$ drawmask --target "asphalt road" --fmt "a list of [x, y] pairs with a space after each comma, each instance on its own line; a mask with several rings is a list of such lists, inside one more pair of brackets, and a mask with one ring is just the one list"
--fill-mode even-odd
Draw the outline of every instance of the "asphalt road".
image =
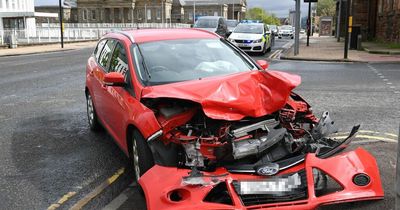
[[[69, 193], [68, 199], [60, 205], [60, 209], [67, 209], [73, 205], [111, 176], [119, 169], [127, 166], [128, 160], [106, 133], [95, 134], [90, 132], [87, 125], [84, 92], [85, 63], [92, 49], [83, 49], [56, 53], [0, 58], [0, 209], [46, 209]], [[362, 129], [383, 133], [397, 134], [398, 130], [400, 112], [398, 104], [400, 100], [400, 65], [396, 64], [324, 63], [281, 61], [272, 61], [270, 69], [283, 70], [301, 75], [304, 81], [296, 90], [312, 104], [316, 114], [328, 109], [342, 131], [348, 131], [353, 124], [362, 123]], [[374, 154], [378, 161], [386, 194], [385, 200], [376, 202], [365, 202], [341, 206], [342, 208], [359, 209], [394, 209], [394, 185], [396, 154], [396, 143], [375, 142], [373, 143], [356, 143], [353, 147], [362, 146]], [[132, 182], [133, 173], [127, 169], [123, 175], [99, 197], [85, 206], [86, 209], [99, 209], [107, 204]], [[136, 202], [132, 209], [140, 209], [143, 205], [139, 196], [134, 192], [128, 200]], [[277, 40], [274, 50], [283, 50], [288, 40]], [[273, 52], [264, 56], [252, 55], [255, 59], [268, 58]]]

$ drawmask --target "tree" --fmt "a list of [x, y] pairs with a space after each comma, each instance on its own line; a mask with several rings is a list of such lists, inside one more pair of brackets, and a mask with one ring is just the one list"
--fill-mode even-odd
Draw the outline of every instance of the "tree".
[[256, 7], [249, 9], [246, 13], [246, 19], [255, 20], [261, 20], [264, 22], [262, 23], [273, 25], [280, 25], [280, 20], [274, 15], [276, 14], [268, 14], [264, 9], [257, 7]]
[[331, 17], [335, 16], [336, 10], [336, 1], [334, 0], [318, 0], [317, 7], [317, 16], [331, 16]]

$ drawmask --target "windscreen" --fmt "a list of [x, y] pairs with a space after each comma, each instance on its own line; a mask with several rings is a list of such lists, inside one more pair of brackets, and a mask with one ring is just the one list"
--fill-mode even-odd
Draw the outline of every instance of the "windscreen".
[[255, 25], [251, 24], [240, 24], [235, 28], [234, 32], [237, 33], [245, 33], [258, 34], [262, 34], [263, 32], [263, 25], [258, 25], [260, 24]]
[[218, 24], [218, 19], [198, 19], [195, 24], [194, 27], [197, 28], [216, 28]]
[[226, 22], [228, 27], [236, 27], [238, 24], [239, 23], [235, 20], [227, 20]]
[[279, 29], [284, 30], [292, 30], [293, 29], [292, 26], [286, 25], [285, 26], [281, 26], [281, 28]]
[[182, 39], [180, 40], [172, 40], [143, 43], [133, 47], [134, 60], [136, 64], [138, 73], [142, 81], [146, 85], [152, 85], [163, 84], [182, 81], [193, 80], [214, 76], [225, 75], [237, 73], [257, 69], [257, 67], [247, 58], [224, 41], [219, 39]]

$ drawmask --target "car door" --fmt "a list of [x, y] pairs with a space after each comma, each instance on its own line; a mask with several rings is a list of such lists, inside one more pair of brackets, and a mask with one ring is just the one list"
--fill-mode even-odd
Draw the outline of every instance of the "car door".
[[107, 114], [105, 120], [109, 126], [110, 132], [117, 142], [123, 149], [126, 145], [125, 139], [126, 130], [126, 123], [128, 119], [132, 112], [130, 104], [131, 103], [136, 100], [134, 96], [135, 95], [131, 78], [131, 72], [129, 67], [127, 53], [127, 49], [122, 42], [116, 40], [116, 42], [110, 61], [108, 72], [118, 72], [124, 75], [126, 85], [122, 87], [120, 86], [107, 86], [105, 93], [106, 101], [107, 105], [104, 110]]
[[92, 91], [94, 95], [95, 106], [98, 116], [106, 128], [108, 127], [104, 120], [107, 114], [105, 106], [107, 106], [106, 99], [106, 95], [105, 93], [106, 87], [103, 81], [104, 80], [104, 76], [107, 72], [112, 52], [115, 45], [115, 40], [110, 39], [106, 39], [106, 41], [100, 53], [96, 53], [96, 67], [94, 68], [92, 73], [95, 79], [93, 83]]

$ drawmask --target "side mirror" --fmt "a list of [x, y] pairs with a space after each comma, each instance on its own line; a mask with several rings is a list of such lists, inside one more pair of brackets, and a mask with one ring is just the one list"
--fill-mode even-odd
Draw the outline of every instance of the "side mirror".
[[104, 80], [105, 85], [110, 86], [124, 86], [126, 84], [125, 80], [124, 75], [118, 72], [111, 72], [104, 75], [104, 77], [103, 82]]
[[256, 62], [262, 69], [267, 70], [269, 67], [269, 63], [267, 61], [263, 60], [257, 60]]

